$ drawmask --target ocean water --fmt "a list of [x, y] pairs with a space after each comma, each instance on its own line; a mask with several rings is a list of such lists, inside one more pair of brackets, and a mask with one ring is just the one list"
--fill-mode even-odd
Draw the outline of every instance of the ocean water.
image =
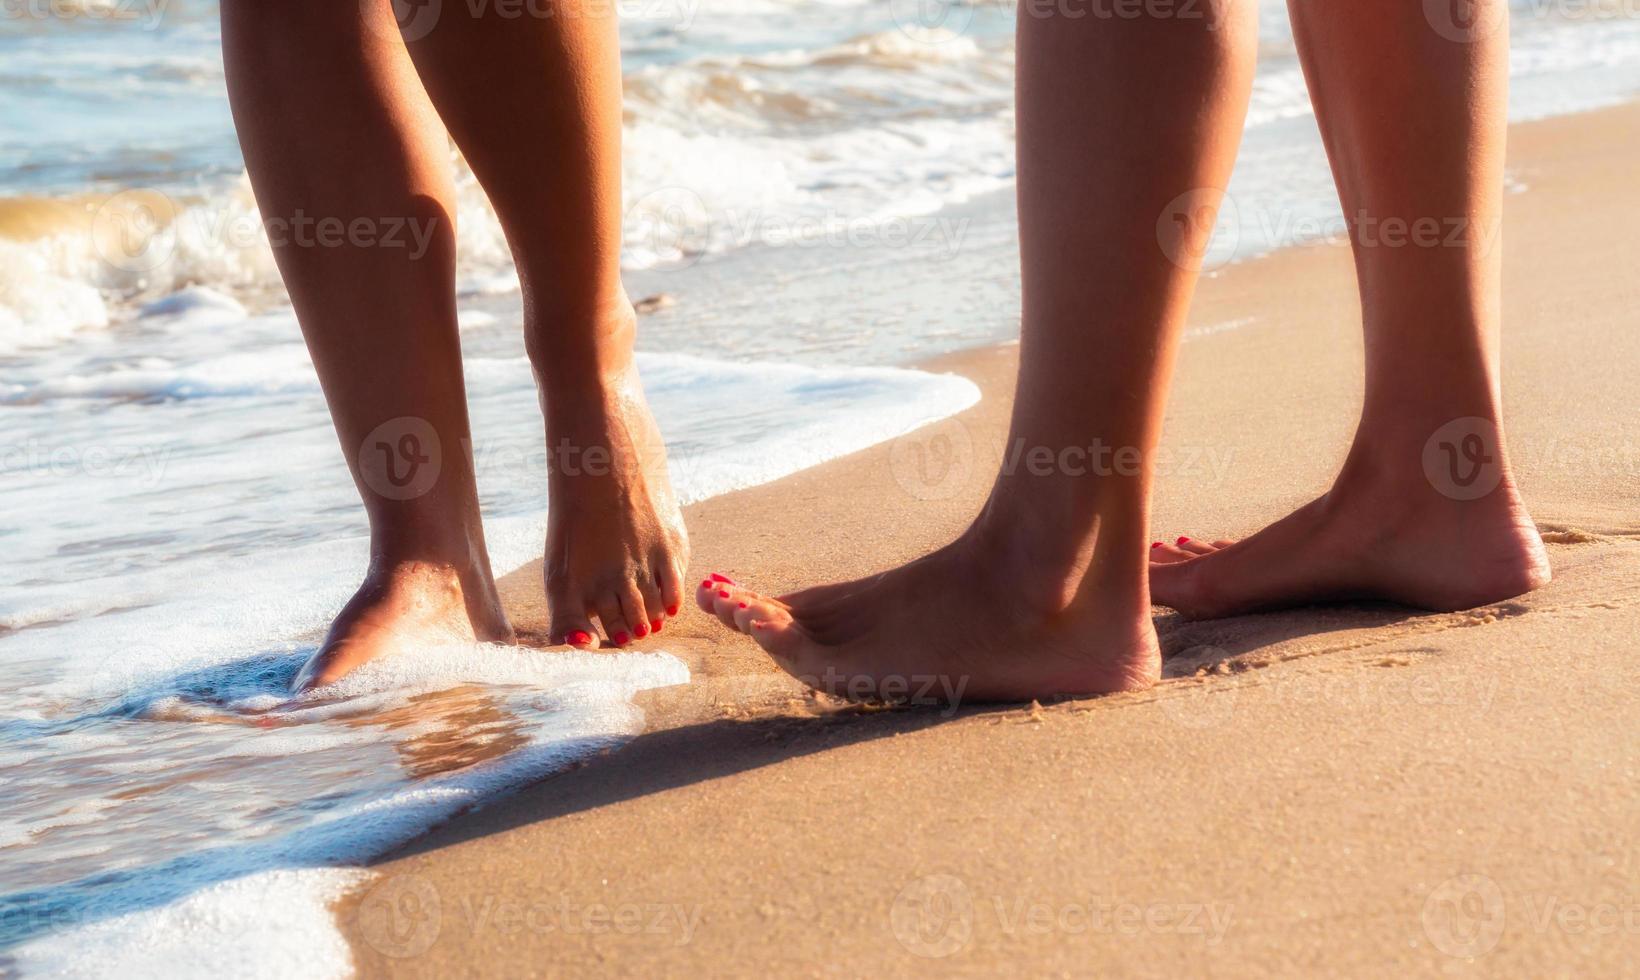
[[[0, 294], [0, 973], [345, 974], [348, 960], [323, 904], [361, 875], [350, 868], [459, 811], [619, 744], [643, 726], [634, 693], [688, 681], [687, 669], [663, 651], [594, 656], [487, 647], [434, 649], [365, 669], [334, 689], [293, 701], [287, 684], [359, 577], [365, 556], [363, 520], [246, 186], [226, 106], [214, 3], [84, 0], [7, 6], [0, 40]], [[640, 365], [687, 501], [753, 485], [892, 437], [973, 403], [971, 384], [898, 366], [934, 352], [1007, 337], [1016, 325], [1015, 247], [1006, 196], [1013, 183], [1012, 5], [852, 0], [632, 0], [622, 4], [627, 107], [626, 264], [635, 295], [670, 292], [682, 302], [643, 320]], [[486, 522], [498, 572], [524, 563], [541, 547], [544, 464], [533, 386], [518, 334], [516, 285], [493, 214], [454, 153], [460, 183], [461, 321]], [[1208, 268], [1343, 230], [1282, 9], [1261, 10], [1262, 60], [1247, 137]], [[1619, 102], [1640, 91], [1640, 10], [1620, 2], [1517, 2], [1512, 35], [1512, 116], [1523, 120]]]

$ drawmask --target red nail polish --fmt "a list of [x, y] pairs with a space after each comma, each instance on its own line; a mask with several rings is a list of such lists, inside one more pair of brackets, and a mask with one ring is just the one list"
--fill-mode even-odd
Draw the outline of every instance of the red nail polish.
[[1186, 536], [1182, 536], [1177, 539], [1176, 544], [1181, 546], [1187, 543], [1192, 539]]
[[710, 574], [710, 578], [713, 580], [729, 584], [735, 584], [734, 581], [726, 576], [714, 572]]
[[663, 626], [663, 620], [657, 619], [650, 624], [652, 632], [657, 633], [661, 631]]
[[726, 590], [719, 590], [717, 594], [721, 598], [730, 598], [730, 593]]
[[1157, 541], [1152, 543], [1151, 548], [1154, 549], [1158, 548], [1162, 546], [1162, 542]]
[[591, 643], [591, 636], [586, 631], [576, 630], [569, 637], [571, 643], [584, 645]]
[[637, 637], [642, 638], [648, 634], [648, 628], [646, 624], [640, 623], [634, 629]]
[[679, 609], [679, 605], [674, 604], [667, 607], [666, 611], [668, 616], [677, 616]]
[[743, 609], [748, 608], [748, 603], [743, 601], [738, 604], [739, 608]]
[[624, 631], [618, 631], [613, 638], [614, 642], [618, 645], [625, 645], [629, 640], [629, 634]]
[[706, 579], [701, 582], [700, 588], [705, 589], [710, 589], [713, 587], [713, 583], [711, 579]]

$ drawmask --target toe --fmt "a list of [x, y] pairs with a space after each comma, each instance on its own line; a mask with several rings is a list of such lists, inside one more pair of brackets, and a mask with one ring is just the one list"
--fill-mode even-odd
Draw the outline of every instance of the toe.
[[658, 581], [660, 577], [646, 568], [635, 583], [643, 604], [646, 623], [644, 633], [651, 633], [659, 631], [666, 615], [666, 607]]
[[738, 629], [734, 616], [737, 609], [747, 602], [748, 591], [729, 582], [713, 582], [714, 587], [710, 593], [711, 612], [726, 626], [732, 629]]
[[715, 614], [716, 593], [723, 587], [715, 578], [708, 577], [700, 581], [695, 587], [695, 599], [697, 607], [708, 614]]
[[582, 649], [596, 649], [600, 646], [597, 632], [586, 611], [584, 602], [557, 601], [550, 603], [549, 643], [562, 644]]
[[597, 633], [587, 612], [588, 604], [562, 582], [549, 582], [547, 587], [549, 616], [549, 643], [562, 644], [582, 649], [597, 649], [599, 645]]
[[741, 632], [750, 633], [753, 619], [771, 619], [778, 615], [789, 619], [789, 607], [779, 600], [769, 598], [733, 582], [715, 572], [713, 577], [703, 580], [697, 590], [697, 604], [705, 611], [715, 616], [726, 626]]
[[664, 614], [669, 617], [677, 616], [680, 612], [684, 596], [682, 574], [670, 557], [662, 554], [651, 565], [656, 571], [655, 580]]
[[613, 590], [602, 593], [595, 606], [596, 614], [603, 628], [604, 635], [614, 646], [623, 646], [632, 640], [632, 628], [623, 613], [621, 599]]
[[745, 617], [746, 624], [744, 631], [756, 641], [760, 647], [788, 671], [794, 671], [799, 663], [803, 650], [812, 642], [787, 609], [773, 603], [755, 603]]
[[1201, 555], [1209, 553], [1216, 549], [1213, 545], [1188, 537], [1180, 537], [1173, 543], [1177, 549], [1191, 555]]
[[636, 577], [617, 593], [620, 602], [622, 617], [629, 626], [633, 637], [642, 638], [649, 634], [651, 618], [648, 611], [648, 605], [642, 592], [639, 582]]
[[1186, 551], [1177, 545], [1167, 542], [1156, 542], [1151, 546], [1150, 555], [1150, 561], [1153, 566], [1177, 564], [1196, 557], [1194, 553]]

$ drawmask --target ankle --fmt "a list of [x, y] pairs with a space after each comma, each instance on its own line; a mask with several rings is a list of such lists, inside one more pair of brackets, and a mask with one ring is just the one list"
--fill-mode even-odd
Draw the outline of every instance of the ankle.
[[526, 299], [526, 350], [542, 391], [543, 400], [562, 399], [586, 399], [616, 384], [629, 373], [633, 362], [636, 331], [636, 313], [623, 290], [616, 295], [602, 298], [571, 301], [548, 301], [534, 295]]
[[1075, 499], [1058, 492], [1028, 497], [1000, 483], [982, 511], [960, 541], [977, 565], [993, 572], [1002, 588], [1042, 597], [1042, 610], [1054, 614], [1070, 609], [1077, 595], [1089, 585], [1109, 598], [1131, 593], [1136, 602], [1149, 607], [1142, 593], [1146, 556], [1143, 508], [1120, 507], [1117, 500]]
[[1364, 420], [1329, 497], [1344, 503], [1363, 502], [1393, 510], [1423, 510], [1456, 506], [1472, 510], [1512, 504], [1518, 500], [1500, 424], [1490, 414], [1441, 418], [1422, 422], [1408, 417], [1378, 424]]
[[464, 583], [486, 580], [491, 576], [483, 538], [459, 530], [437, 531], [429, 529], [373, 528], [370, 556], [370, 574], [397, 577], [440, 575], [454, 576]]

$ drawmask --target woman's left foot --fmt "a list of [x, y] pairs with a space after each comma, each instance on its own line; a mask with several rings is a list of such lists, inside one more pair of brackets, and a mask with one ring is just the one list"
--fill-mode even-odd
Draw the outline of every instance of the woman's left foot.
[[1323, 601], [1381, 600], [1433, 611], [1457, 611], [1507, 599], [1542, 587], [1552, 578], [1547, 555], [1532, 519], [1507, 475], [1490, 493], [1473, 500], [1453, 499], [1434, 490], [1420, 472], [1393, 479], [1384, 469], [1346, 466], [1346, 473], [1327, 494], [1244, 540], [1204, 542], [1185, 537], [1152, 545], [1150, 571], [1151, 599], [1192, 619], [1215, 618]]

